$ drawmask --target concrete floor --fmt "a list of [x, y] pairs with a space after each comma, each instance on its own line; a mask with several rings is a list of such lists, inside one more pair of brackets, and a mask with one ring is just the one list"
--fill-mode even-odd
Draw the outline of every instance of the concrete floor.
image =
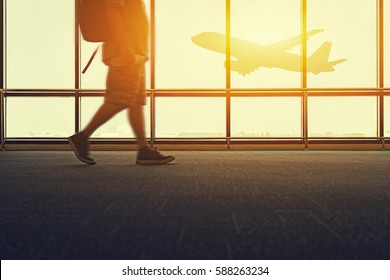
[[134, 152], [93, 152], [97, 166], [86, 166], [80, 163], [71, 152], [22, 152], [9, 151], [0, 153], [0, 259], [390, 259], [390, 152], [318, 152], [314, 151], [278, 152], [174, 152], [177, 159], [173, 164], [162, 166], [136, 166]]

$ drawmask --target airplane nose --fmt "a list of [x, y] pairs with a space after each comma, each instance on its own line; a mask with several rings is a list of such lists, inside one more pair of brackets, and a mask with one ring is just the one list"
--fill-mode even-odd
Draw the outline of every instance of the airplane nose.
[[191, 42], [198, 43], [199, 41], [199, 33], [198, 35], [192, 36], [191, 40], [193, 41]]

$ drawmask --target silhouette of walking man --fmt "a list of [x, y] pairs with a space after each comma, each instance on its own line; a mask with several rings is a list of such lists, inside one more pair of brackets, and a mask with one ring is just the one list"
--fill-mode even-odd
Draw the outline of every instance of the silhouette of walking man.
[[119, 112], [125, 109], [128, 111], [128, 119], [137, 139], [138, 149], [136, 164], [164, 164], [174, 160], [174, 156], [164, 156], [157, 151], [150, 148], [147, 141], [145, 133], [145, 125], [143, 107], [146, 103], [145, 78], [145, 63], [148, 59], [148, 21], [143, 0], [104, 0], [108, 25], [109, 25], [109, 38], [103, 43], [103, 61], [109, 68], [106, 83], [106, 90], [104, 102], [84, 129], [68, 138], [70, 144], [78, 159], [87, 164], [92, 165], [96, 163], [89, 153], [89, 145], [88, 140], [95, 130], [106, 122]]

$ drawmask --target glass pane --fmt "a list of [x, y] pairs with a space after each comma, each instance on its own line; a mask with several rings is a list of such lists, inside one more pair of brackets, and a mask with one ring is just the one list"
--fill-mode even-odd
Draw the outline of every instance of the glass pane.
[[156, 99], [156, 137], [186, 138], [187, 137], [225, 137], [226, 133], [226, 98], [202, 98], [198, 97], [194, 98], [176, 98], [160, 97]]
[[325, 1], [308, 0], [308, 29], [324, 29], [323, 32], [311, 38], [308, 42], [308, 71], [311, 72], [308, 76], [308, 87], [376, 87], [376, 1], [329, 0]]
[[246, 97], [238, 97], [236, 98], [232, 98], [231, 121], [232, 127], [232, 137], [301, 137], [301, 98], [299, 97]]
[[[94, 138], [135, 138], [134, 134], [129, 124], [126, 110], [119, 113], [106, 123], [95, 131], [95, 133], [91, 136]], [[81, 128], [84, 128], [92, 118], [98, 109], [103, 103], [103, 97], [83, 97], [81, 100], [81, 113], [80, 117], [81, 121]], [[150, 137], [150, 106], [148, 105], [144, 106], [145, 120], [145, 129], [147, 137]], [[146, 99], [149, 104], [149, 98]]]
[[[156, 87], [161, 88], [225, 88], [225, 71], [224, 67], [225, 55], [221, 53], [216, 53], [199, 46], [199, 37], [202, 45], [205, 43], [204, 36], [207, 40], [207, 32], [217, 32], [221, 34], [225, 34], [225, 0], [198, 0], [194, 1], [172, 0], [165, 0], [161, 1], [156, 1]], [[194, 38], [193, 37], [202, 33], [204, 34]], [[226, 43], [221, 42], [222, 46]]]
[[32, 1], [20, 0], [12, 0], [7, 2], [7, 88], [74, 88], [74, 63], [75, 59], [74, 48], [74, 1], [64, 0], [36, 0]]
[[377, 137], [377, 97], [309, 97], [308, 110], [309, 115], [308, 119], [309, 125], [309, 137]]
[[47, 138], [52, 137], [68, 137], [74, 133], [75, 125], [75, 121], [74, 98], [70, 97], [7, 97], [6, 102], [6, 137], [10, 138], [15, 137]]
[[[301, 32], [300, 23], [300, 0], [275, 0], [271, 1], [259, 0], [231, 0], [231, 50], [232, 60], [231, 65], [232, 73], [231, 77], [232, 81], [232, 87], [237, 88], [252, 88], [273, 87], [277, 88], [288, 87], [300, 87], [301, 75], [301, 40], [300, 36]], [[291, 38], [295, 39], [285, 41]]]
[[390, 96], [385, 96], [385, 112], [384, 116], [385, 120], [384, 122], [385, 130], [385, 137], [390, 137]]
[[390, 2], [388, 1], [384, 1], [384, 36], [385, 44], [384, 49], [385, 55], [384, 53], [385, 63], [385, 85], [386, 87], [390, 87]]
[[[86, 89], [105, 89], [106, 85], [106, 76], [108, 68], [102, 61], [102, 51], [100, 47], [97, 55], [85, 74], [81, 74], [81, 88]], [[87, 42], [81, 39], [81, 55], [80, 64], [81, 68], [80, 71], [82, 71], [87, 64], [91, 56], [96, 48], [102, 44], [96, 43]], [[150, 61], [146, 65], [146, 87], [150, 89]], [[148, 15], [150, 10], [150, 0], [144, 0], [144, 1]]]

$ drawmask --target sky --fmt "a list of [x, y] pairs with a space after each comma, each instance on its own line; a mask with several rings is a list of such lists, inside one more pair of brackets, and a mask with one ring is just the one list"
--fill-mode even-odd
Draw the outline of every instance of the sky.
[[[74, 89], [74, 2], [67, 0], [7, 0], [7, 88], [37, 88]], [[194, 88], [224, 88], [226, 84], [225, 77], [225, 55], [202, 48], [192, 42], [192, 37], [203, 32], [225, 33], [225, 0], [156, 0], [156, 88], [163, 89]], [[316, 75], [308, 73], [308, 87], [376, 87], [376, 0], [308, 0], [308, 30], [325, 29], [308, 40], [308, 56], [312, 54], [325, 42], [332, 42], [329, 60], [348, 59], [343, 63], [335, 66], [335, 71]], [[231, 0], [231, 32], [232, 36], [264, 46], [299, 35], [301, 31], [300, 0]], [[157, 98], [156, 133], [157, 137], [224, 136], [226, 127], [225, 98], [198, 97], [194, 98]], [[240, 98], [232, 98], [232, 135], [237, 137], [248, 136], [287, 136], [296, 137], [301, 135], [301, 99], [293, 97]], [[376, 118], [377, 101], [375, 97], [311, 97], [309, 101], [309, 132], [311, 136], [325, 135], [332, 136], [376, 136], [377, 123]], [[73, 98], [8, 98], [7, 105], [7, 137], [41, 136], [65, 137], [74, 131], [74, 113]], [[245, 76], [233, 71], [231, 75], [231, 88], [299, 88], [301, 84], [301, 73], [279, 69], [261, 67], [253, 73]], [[95, 133], [94, 137], [133, 137], [125, 113], [121, 113]], [[107, 68], [96, 58], [89, 70], [81, 79], [82, 89], [104, 89]], [[101, 102], [102, 98], [83, 98], [81, 108], [81, 126], [85, 125]], [[81, 42], [81, 63], [83, 67], [97, 44]], [[386, 131], [390, 136], [390, 113], [386, 113]], [[287, 51], [300, 56], [301, 49], [299, 45]], [[390, 50], [390, 31], [386, 29], [386, 48]], [[147, 130], [150, 134], [149, 109], [146, 105]], [[386, 55], [385, 68], [390, 70], [390, 55]], [[390, 18], [390, 8], [385, 0], [385, 14]], [[386, 111], [390, 112], [390, 98], [386, 98]], [[390, 75], [386, 75], [386, 87], [390, 85]], [[386, 20], [385, 25], [390, 26], [390, 19]], [[147, 81], [150, 86], [150, 74]], [[151, 7], [148, 0], [146, 6]]]

